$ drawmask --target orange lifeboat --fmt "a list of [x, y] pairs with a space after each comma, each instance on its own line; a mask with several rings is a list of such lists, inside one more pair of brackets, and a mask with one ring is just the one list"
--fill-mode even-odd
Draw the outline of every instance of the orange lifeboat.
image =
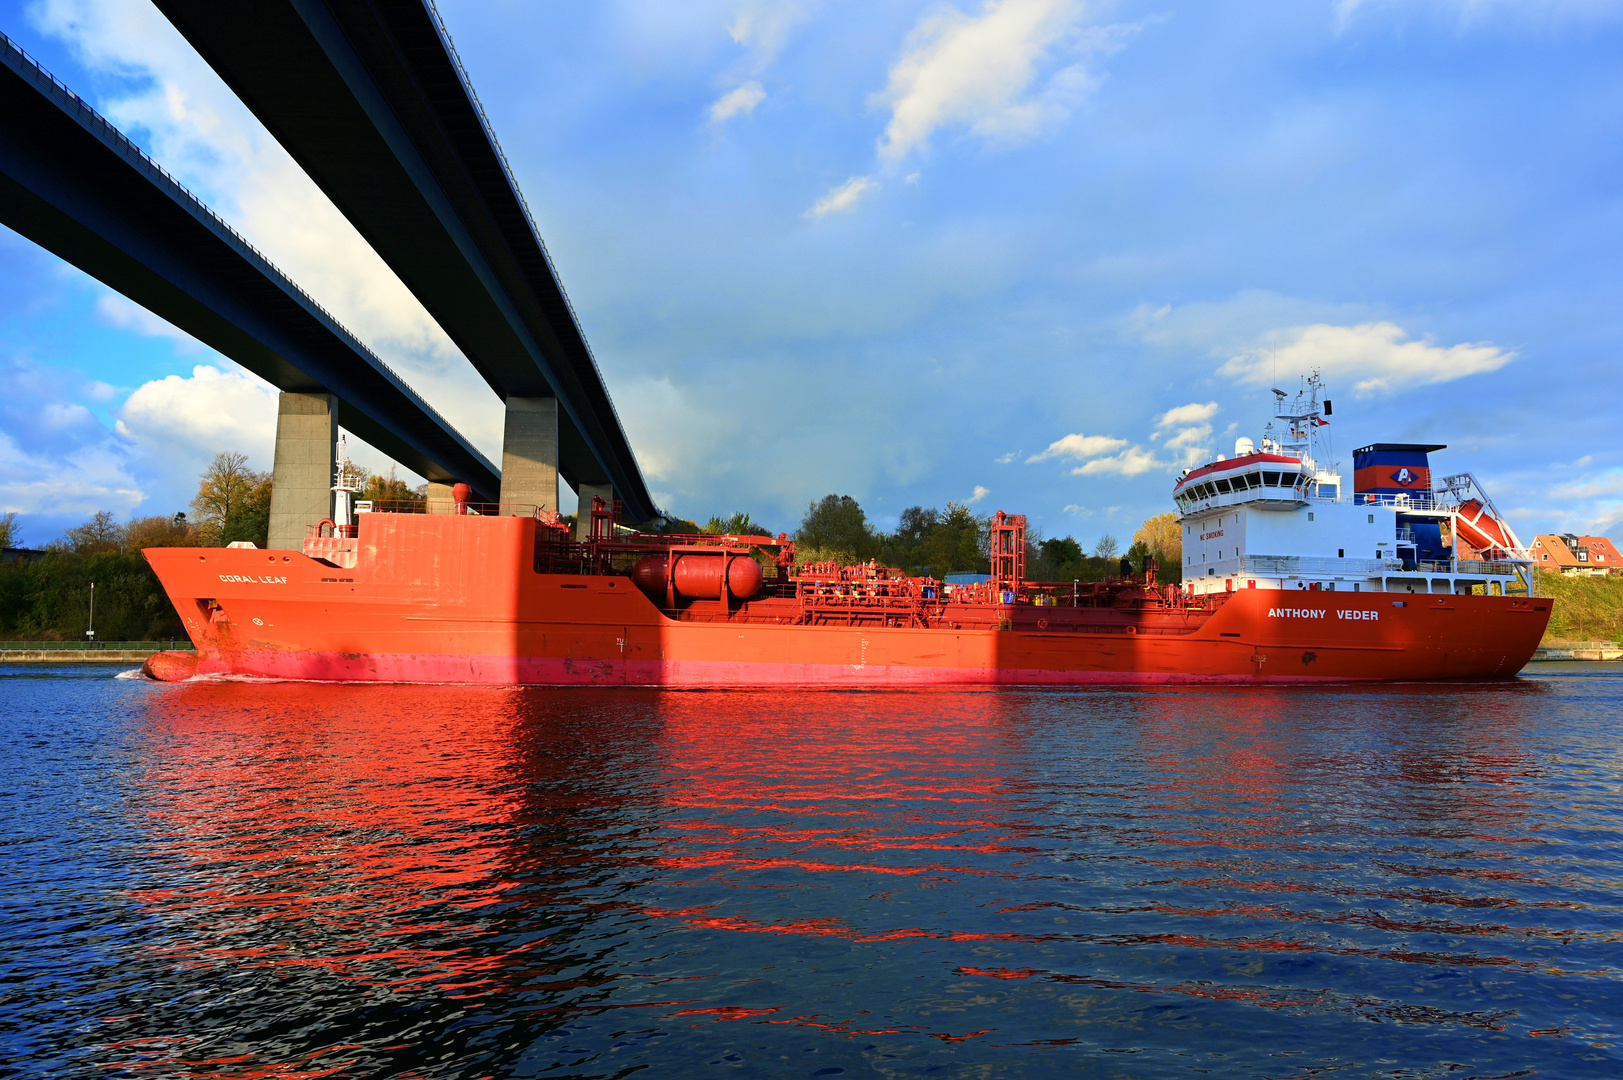
[[1490, 555], [1509, 555], [1517, 546], [1515, 539], [1505, 524], [1496, 517], [1478, 499], [1469, 499], [1462, 503], [1458, 509], [1457, 530], [1459, 536], [1474, 548]]

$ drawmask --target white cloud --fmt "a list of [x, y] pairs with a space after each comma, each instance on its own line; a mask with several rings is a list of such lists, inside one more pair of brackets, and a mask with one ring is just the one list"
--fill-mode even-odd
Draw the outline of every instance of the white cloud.
[[711, 105], [709, 112], [710, 124], [720, 124], [737, 115], [750, 115], [758, 104], [767, 96], [760, 82], [751, 80], [724, 95]]
[[1584, 535], [1612, 534], [1618, 540], [1619, 525], [1623, 523], [1623, 467], [1608, 465], [1576, 477], [1552, 482], [1549, 467], [1503, 476], [1486, 478], [1489, 488], [1524, 542], [1529, 542], [1538, 534], [1572, 532]]
[[1016, 452], [1010, 452], [1000, 456], [995, 459], [995, 463], [1002, 464], [1008, 464], [1014, 462], [1017, 456]]
[[1200, 424], [1183, 428], [1175, 432], [1163, 445], [1163, 449], [1170, 451], [1182, 448], [1187, 448], [1199, 455], [1203, 453], [1206, 442], [1212, 435], [1212, 424]]
[[[977, 17], [946, 6], [926, 15], [907, 36], [902, 56], [890, 70], [887, 89], [875, 99], [890, 108], [891, 116], [878, 148], [883, 161], [897, 162], [943, 127], [961, 127], [990, 140], [1007, 141], [1029, 137], [1060, 121], [1099, 84], [1083, 62], [1092, 53], [1115, 51], [1125, 36], [1123, 28], [1085, 28], [1082, 23], [1090, 8], [1080, 0], [988, 0]], [[1054, 54], [1067, 53], [1077, 61], [1041, 78]]]
[[1168, 471], [1177, 465], [1157, 459], [1154, 454], [1137, 446], [1132, 446], [1118, 454], [1094, 459], [1073, 470], [1072, 475], [1089, 475], [1118, 474], [1125, 477], [1131, 477], [1153, 471]]
[[1057, 457], [1069, 457], [1080, 460], [1106, 454], [1128, 445], [1128, 440], [1105, 436], [1076, 434], [1067, 435], [1049, 445], [1046, 450], [1027, 459], [1028, 465]]
[[1028, 464], [1059, 457], [1068, 457], [1083, 462], [1070, 473], [1079, 476], [1116, 475], [1130, 477], [1153, 471], [1170, 471], [1198, 464], [1210, 455], [1209, 441], [1213, 430], [1210, 420], [1220, 409], [1216, 402], [1195, 402], [1169, 409], [1155, 417], [1151, 440], [1167, 439], [1161, 446], [1169, 457], [1161, 458], [1153, 451], [1122, 438], [1072, 434], [1054, 442], [1044, 451], [1027, 459]]
[[1354, 390], [1361, 395], [1387, 391], [1403, 386], [1437, 384], [1498, 369], [1516, 358], [1516, 352], [1486, 343], [1439, 346], [1426, 341], [1409, 341], [1407, 332], [1389, 321], [1342, 326], [1321, 323], [1275, 331], [1262, 343], [1230, 357], [1218, 372], [1247, 384], [1268, 385], [1275, 370], [1299, 372], [1320, 368], [1329, 379], [1355, 379]]
[[1157, 417], [1155, 422], [1156, 428], [1163, 428], [1203, 423], [1212, 419], [1220, 409], [1216, 401], [1205, 403], [1191, 403], [1171, 409]]
[[39, 418], [42, 426], [48, 430], [63, 430], [76, 429], [94, 421], [88, 409], [78, 402], [51, 402], [43, 406], [39, 411]]
[[1211, 454], [1209, 442], [1213, 432], [1212, 419], [1220, 409], [1218, 403], [1213, 401], [1204, 403], [1194, 402], [1170, 409], [1155, 418], [1155, 430], [1150, 437], [1153, 441], [1166, 437], [1161, 449], [1173, 455], [1168, 468], [1193, 467]]
[[989, 488], [979, 485], [974, 486], [972, 495], [966, 500], [967, 504], [973, 504], [982, 500], [991, 493]]
[[116, 431], [149, 452], [177, 456], [191, 461], [206, 460], [223, 450], [237, 450], [247, 454], [256, 468], [269, 469], [274, 453], [277, 398], [275, 387], [242, 370], [223, 371], [210, 365], [197, 365], [188, 378], [175, 375], [146, 383], [135, 390], [118, 411]]
[[691, 494], [680, 487], [681, 481], [732, 468], [726, 449], [739, 432], [738, 416], [712, 404], [717, 396], [706, 387], [690, 388], [667, 377], [637, 379], [624, 383], [616, 397], [617, 407], [633, 443], [633, 450], [646, 477], [678, 488], [670, 496]]
[[103, 509], [126, 515], [141, 503], [145, 497], [129, 472], [125, 458], [116, 446], [106, 441], [58, 453], [45, 450], [26, 451], [8, 434], [0, 430], [0, 457], [7, 465], [0, 472], [0, 513], [41, 514], [92, 514]]
[[844, 183], [834, 188], [808, 210], [804, 215], [809, 218], [820, 218], [830, 213], [847, 212], [854, 208], [858, 200], [867, 192], [878, 185], [870, 176], [853, 176]]
[[743, 0], [727, 29], [735, 43], [748, 50], [748, 69], [757, 74], [770, 66], [794, 34], [811, 16], [810, 5], [794, 0]]

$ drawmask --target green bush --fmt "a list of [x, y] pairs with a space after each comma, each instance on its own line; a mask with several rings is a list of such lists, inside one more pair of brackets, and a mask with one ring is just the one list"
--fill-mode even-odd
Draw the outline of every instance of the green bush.
[[0, 565], [0, 636], [14, 640], [83, 640], [89, 617], [91, 583], [95, 582], [95, 629], [98, 640], [165, 640], [185, 637], [183, 625], [143, 555], [139, 551], [90, 554], [53, 550], [36, 560]]

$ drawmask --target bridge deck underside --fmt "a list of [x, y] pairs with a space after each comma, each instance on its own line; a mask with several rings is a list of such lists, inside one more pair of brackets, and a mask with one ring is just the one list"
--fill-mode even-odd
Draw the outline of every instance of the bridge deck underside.
[[559, 402], [559, 473], [573, 486], [611, 484], [633, 519], [650, 519], [656, 510], [574, 313], [431, 11], [417, 0], [156, 0], [163, 11], [375, 248], [502, 398], [556, 396]]
[[342, 426], [402, 464], [433, 481], [462, 480], [488, 499], [499, 497], [499, 476], [494, 466], [335, 320], [102, 119], [30, 63], [7, 42], [0, 41], [0, 221], [285, 391], [332, 394], [338, 399]]

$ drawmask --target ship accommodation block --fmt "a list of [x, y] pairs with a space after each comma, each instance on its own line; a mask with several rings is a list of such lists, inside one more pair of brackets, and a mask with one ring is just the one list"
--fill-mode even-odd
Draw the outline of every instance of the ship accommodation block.
[[1252, 451], [1243, 439], [1238, 457], [1214, 462], [1181, 477], [1174, 491], [1184, 535], [1184, 577], [1193, 596], [1245, 589], [1468, 594], [1476, 590], [1503, 596], [1507, 590], [1531, 592], [1530, 559], [1470, 473], [1449, 477], [1434, 491], [1426, 454], [1443, 446], [1380, 443], [1357, 452], [1356, 490], [1347, 494], [1337, 473], [1316, 470], [1311, 458]]

